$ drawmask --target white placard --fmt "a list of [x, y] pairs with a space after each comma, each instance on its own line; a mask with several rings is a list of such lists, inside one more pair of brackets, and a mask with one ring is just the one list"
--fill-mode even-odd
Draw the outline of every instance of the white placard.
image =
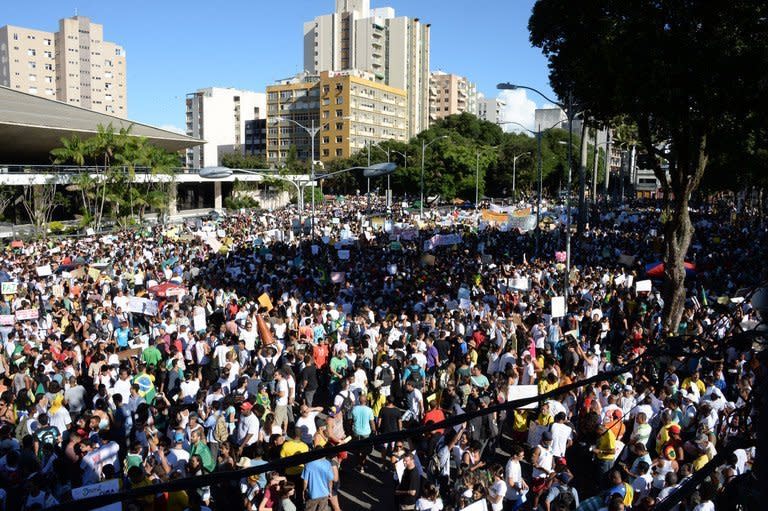
[[206, 317], [204, 313], [200, 314], [193, 315], [193, 327], [196, 332], [203, 332], [207, 330], [207, 322]]
[[43, 277], [52, 275], [52, 269], [50, 265], [46, 265], [40, 266], [36, 268], [37, 275]]
[[158, 303], [157, 301], [139, 297], [131, 296], [129, 299], [126, 307], [128, 311], [141, 314], [150, 315], [156, 315], [158, 311]]
[[345, 272], [332, 272], [331, 275], [330, 279], [332, 283], [336, 284], [340, 284], [345, 282], [346, 276]]
[[17, 310], [15, 314], [16, 315], [16, 319], [20, 321], [25, 320], [29, 320], [38, 319], [39, 315], [39, 310], [36, 308], [32, 309]]
[[[508, 401], [510, 401], [537, 396], [539, 394], [537, 385], [511, 385], [507, 390]], [[536, 409], [538, 406], [538, 402], [534, 402], [520, 407], [522, 409]]]
[[185, 288], [181, 287], [178, 287], [174, 288], [168, 288], [165, 293], [167, 297], [177, 296], [180, 297], [186, 295], [187, 291]]
[[17, 290], [17, 283], [15, 282], [3, 282], [2, 284], [2, 288], [1, 293], [4, 295], [16, 294]]
[[6, 315], [0, 315], [0, 326], [10, 326], [14, 325], [16, 319], [14, 315], [13, 314], [10, 314]]
[[636, 288], [636, 292], [651, 292], [652, 288], [652, 284], [651, 280], [643, 280], [641, 281], [637, 281], [635, 284]]
[[487, 500], [485, 499], [481, 499], [461, 509], [461, 511], [488, 511]]
[[391, 264], [387, 266], [388, 273], [391, 275], [396, 275], [397, 273], [397, 265], [395, 264]]
[[529, 289], [529, 282], [527, 277], [521, 277], [519, 278], [512, 278], [508, 280], [510, 288], [515, 290], [526, 291]]
[[554, 318], [565, 317], [565, 300], [564, 296], [557, 296], [552, 298], [551, 303], [551, 316]]
[[[79, 500], [102, 495], [116, 493], [120, 491], [119, 479], [111, 479], [105, 481], [72, 489], [71, 492], [73, 500]], [[122, 502], [116, 502], [111, 504], [97, 508], [94, 508], [94, 511], [122, 511]]]
[[465, 310], [469, 310], [471, 307], [471, 303], [469, 299], [465, 298], [461, 298], [459, 304], [459, 308]]

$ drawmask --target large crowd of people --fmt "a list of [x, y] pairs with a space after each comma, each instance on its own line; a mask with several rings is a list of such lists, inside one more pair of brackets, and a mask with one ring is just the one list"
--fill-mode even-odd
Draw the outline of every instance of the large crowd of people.
[[[348, 496], [374, 479], [390, 493], [367, 508], [430, 511], [445, 509], [534, 510], [651, 510], [749, 426], [749, 395], [763, 369], [751, 346], [733, 345], [720, 356], [645, 355], [669, 335], [722, 339], [757, 314], [737, 292], [765, 280], [760, 248], [768, 239], [762, 218], [721, 203], [693, 212], [696, 230], [689, 257], [695, 267], [679, 332], [663, 332], [660, 282], [644, 292], [645, 265], [660, 260], [662, 214], [651, 207], [594, 207], [583, 235], [575, 240], [571, 274], [561, 260], [565, 228], [556, 220], [537, 235], [496, 224], [474, 210], [431, 209], [421, 220], [398, 206], [388, 215], [365, 215], [369, 203], [359, 196], [331, 200], [304, 222], [313, 232], [295, 232], [296, 209], [240, 213], [173, 226], [143, 227], [107, 235], [10, 244], [0, 256], [0, 338], [0, 510], [43, 509], [88, 496], [82, 489], [128, 490], [189, 477], [253, 467], [311, 450], [407, 429], [520, 398], [549, 392], [636, 361], [630, 369], [522, 408], [497, 411], [423, 435], [352, 450], [285, 469], [123, 500], [122, 509], [177, 511], [215, 509], [339, 511], [363, 506]], [[755, 452], [742, 447], [677, 506], [679, 510], [711, 511], [729, 496], [729, 481], [749, 471]]]

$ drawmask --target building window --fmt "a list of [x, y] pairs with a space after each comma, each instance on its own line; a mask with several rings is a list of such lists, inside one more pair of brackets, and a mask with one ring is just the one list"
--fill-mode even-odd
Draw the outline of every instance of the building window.
[[52, 40], [50, 39], [44, 39], [44, 45], [49, 46], [53, 45], [52, 44]]
[[343, 111], [341, 109], [337, 109], [336, 112], [336, 117], [342, 117], [343, 115]]
[[35, 69], [36, 67], [36, 63], [33, 61], [29, 61], [28, 63], [28, 67], [31, 69]]
[[45, 82], [51, 84], [49, 83], [53, 83], [53, 77], [51, 76], [46, 76], [45, 78]]
[[328, 94], [330, 90], [330, 86], [328, 85], [324, 85], [323, 88], [323, 94]]
[[47, 88], [46, 87], [45, 94], [50, 96], [54, 94], [54, 93], [53, 89], [49, 88]]
[[18, 33], [14, 33], [13, 36], [13, 40], [18, 40], [19, 38]]
[[36, 50], [34, 49], [28, 49], [27, 53], [29, 57], [30, 56], [36, 56]]
[[322, 118], [324, 119], [328, 119], [330, 115], [330, 111], [326, 110], [325, 109], [322, 113]]
[[44, 64], [44, 69], [48, 71], [52, 71], [53, 69], [53, 65], [51, 64]]
[[327, 136], [323, 136], [322, 141], [323, 144], [328, 144], [329, 142], [329, 137]]
[[343, 156], [343, 149], [339, 148], [337, 148], [335, 152], [335, 154], [338, 158], [339, 157]]
[[334, 125], [336, 126], [336, 130], [343, 130], [344, 126], [343, 122], [338, 122]]
[[116, 48], [115, 53], [116, 56], [121, 56], [122, 54], [122, 50], [120, 48]]
[[325, 158], [326, 157], [330, 156], [330, 152], [329, 149], [326, 148], [322, 150], [322, 154]]
[[343, 104], [343, 96], [341, 96], [336, 98], [336, 104]]
[[322, 101], [322, 105], [325, 106], [329, 105], [330, 103], [330, 99], [328, 98], [324, 98]]
[[343, 137], [341, 136], [336, 136], [336, 143], [342, 143], [343, 141]]
[[36, 87], [29, 87], [28, 92], [32, 94], [36, 94], [38, 92]]

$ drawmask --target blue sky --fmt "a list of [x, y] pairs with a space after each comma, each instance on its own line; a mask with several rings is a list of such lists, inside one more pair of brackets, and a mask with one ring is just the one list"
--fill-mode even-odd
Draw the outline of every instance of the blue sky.
[[[115, 2], [102, 0], [40, 0], [36, 2], [5, 0], [0, 18], [0, 26], [7, 24], [52, 31], [57, 29], [59, 19], [78, 13], [104, 25], [104, 39], [123, 45], [127, 54], [128, 78], [128, 114], [131, 119], [160, 126], [182, 128], [184, 124], [184, 95], [199, 88], [211, 86], [235, 87], [260, 91], [275, 80], [292, 75], [302, 69], [302, 23], [334, 10], [335, 0], [294, 0], [290, 1], [230, 0], [215, 2], [167, 0]], [[372, 7], [394, 6], [397, 15], [416, 17], [431, 25], [431, 69], [464, 75], [477, 83], [479, 90], [489, 96], [496, 96], [496, 83], [507, 81], [530, 85], [550, 95], [545, 57], [528, 42], [527, 23], [534, 0], [371, 0]], [[517, 91], [507, 94], [506, 119], [532, 125], [534, 102], [540, 106], [545, 102], [534, 95]]]

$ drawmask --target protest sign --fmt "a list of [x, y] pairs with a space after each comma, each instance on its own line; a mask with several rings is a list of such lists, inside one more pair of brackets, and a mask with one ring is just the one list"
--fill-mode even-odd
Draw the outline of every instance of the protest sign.
[[490, 223], [491, 222], [500, 223], [498, 224], [504, 223], [508, 221], [509, 217], [506, 213], [500, 212], [496, 212], [489, 210], [481, 210], [481, 216], [483, 220]]
[[469, 299], [470, 297], [470, 290], [464, 287], [461, 287], [458, 291], [458, 298], [459, 300], [464, 299]]
[[36, 267], [36, 271], [37, 275], [43, 277], [52, 275], [52, 269], [49, 263], [48, 265], [44, 265], [42, 266]]
[[[507, 394], [507, 400], [509, 401], [526, 398], [537, 396], [539, 394], [537, 385], [513, 385], [508, 387]], [[538, 405], [537, 401], [523, 406], [519, 409], [536, 409]]]
[[268, 294], [264, 293], [259, 296], [257, 300], [260, 306], [266, 308], [267, 312], [271, 311], [274, 307]]
[[5, 315], [0, 315], [0, 326], [9, 326], [14, 324], [15, 322], [15, 316], [12, 314], [9, 314]]
[[422, 264], [426, 265], [427, 266], [434, 266], [436, 261], [435, 255], [427, 254], [423, 256], [421, 260]]
[[633, 265], [635, 260], [635, 256], [626, 254], [622, 254], [619, 256], [618, 263], [620, 264], [628, 267]]
[[94, 280], [98, 280], [101, 275], [101, 273], [99, 269], [95, 268], [89, 268], [87, 274], [88, 272], [88, 276]]
[[149, 315], [155, 315], [158, 311], [158, 302], [154, 300], [150, 300], [146, 298], [132, 296], [128, 298], [127, 306], [127, 310], [134, 313]]
[[16, 315], [16, 319], [20, 321], [38, 319], [39, 315], [39, 310], [36, 308], [32, 309], [17, 310], [15, 314]]
[[509, 279], [509, 287], [515, 290], [527, 291], [529, 287], [528, 277], [520, 277], [518, 278], [513, 278]]
[[534, 229], [536, 225], [536, 215], [528, 215], [526, 216], [510, 216], [508, 220], [505, 225], [508, 230], [512, 230], [517, 229], [521, 232], [526, 232], [530, 231]]
[[552, 298], [551, 303], [551, 314], [553, 318], [565, 317], [565, 296], [557, 296]]
[[205, 332], [207, 328], [207, 322], [205, 313], [198, 313], [193, 316], [193, 327], [196, 332]]
[[15, 282], [3, 282], [2, 285], [1, 294], [6, 295], [15, 294], [17, 291], [17, 283]]
[[187, 292], [186, 288], [182, 287], [175, 287], [171, 288], [168, 288], [165, 292], [166, 297], [171, 297], [176, 296], [180, 297], [185, 295], [188, 293]]
[[[98, 496], [120, 492], [120, 486], [119, 479], [110, 479], [101, 482], [72, 489], [71, 491], [72, 499], [75, 501]], [[118, 501], [98, 508], [94, 508], [94, 511], [122, 511], [122, 502]]]
[[637, 293], [644, 292], [650, 292], [652, 289], [652, 284], [651, 280], [643, 280], [641, 281], [637, 281], [635, 284]]
[[350, 251], [348, 250], [339, 250], [338, 253], [338, 258], [341, 260], [349, 260], [350, 258]]
[[392, 241], [390, 244], [390, 250], [397, 251], [398, 251], [402, 250], [402, 246], [400, 242], [398, 241]]
[[471, 303], [469, 299], [465, 298], [461, 298], [459, 302], [459, 308], [463, 310], [469, 310], [471, 307]]
[[387, 266], [387, 270], [390, 275], [396, 275], [397, 273], [397, 265], [395, 264], [391, 264]]
[[319, 252], [319, 246], [317, 245], [311, 245], [311, 251], [312, 255], [317, 255]]
[[129, 360], [133, 356], [139, 357], [142, 351], [142, 348], [135, 348], [131, 349], [123, 350], [117, 353], [118, 360], [122, 361]]
[[335, 284], [340, 284], [345, 282], [346, 276], [345, 272], [331, 272], [331, 282]]
[[462, 239], [460, 234], [445, 234], [441, 235], [436, 235], [429, 239], [424, 242], [424, 251], [432, 250], [437, 247], [442, 246], [454, 245], [462, 243]]

